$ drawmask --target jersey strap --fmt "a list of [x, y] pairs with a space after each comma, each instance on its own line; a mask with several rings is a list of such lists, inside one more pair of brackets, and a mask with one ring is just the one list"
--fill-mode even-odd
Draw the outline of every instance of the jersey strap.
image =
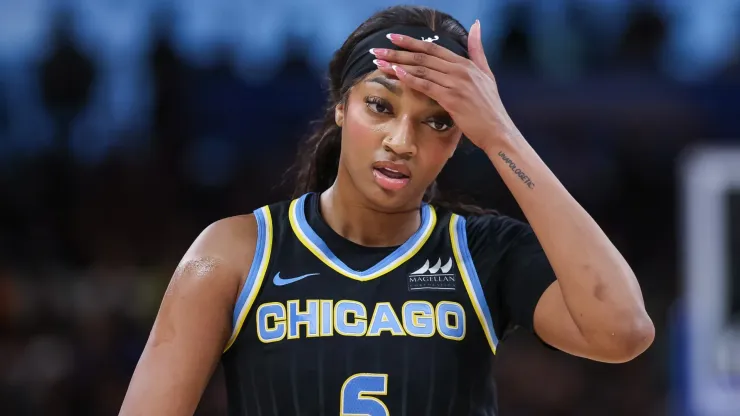
[[289, 213], [289, 219], [291, 227], [299, 241], [321, 261], [336, 272], [350, 278], [361, 281], [368, 281], [383, 275], [395, 269], [415, 255], [427, 241], [432, 234], [436, 223], [436, 213], [433, 207], [424, 203], [421, 208], [421, 227], [403, 244], [385, 258], [367, 270], [359, 271], [350, 268], [336, 256], [310, 226], [305, 216], [305, 203], [307, 194], [291, 202]]
[[241, 329], [245, 319], [261, 287], [270, 258], [272, 248], [273, 232], [273, 225], [270, 211], [268, 205], [253, 212], [257, 221], [257, 239], [255, 252], [249, 272], [244, 285], [238, 298], [234, 309], [232, 326], [233, 328], [231, 336], [224, 350], [224, 353], [229, 349], [236, 339]]
[[466, 229], [466, 219], [452, 213], [449, 226], [452, 247], [457, 266], [474, 309], [479, 319], [493, 354], [496, 354], [496, 350], [498, 342], [489, 308], [468, 247]]

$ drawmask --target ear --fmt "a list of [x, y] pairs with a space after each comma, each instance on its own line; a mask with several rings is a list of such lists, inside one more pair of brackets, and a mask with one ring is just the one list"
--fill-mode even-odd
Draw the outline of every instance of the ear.
[[344, 114], [345, 106], [344, 102], [339, 103], [335, 108], [335, 122], [337, 126], [342, 127], [344, 119]]

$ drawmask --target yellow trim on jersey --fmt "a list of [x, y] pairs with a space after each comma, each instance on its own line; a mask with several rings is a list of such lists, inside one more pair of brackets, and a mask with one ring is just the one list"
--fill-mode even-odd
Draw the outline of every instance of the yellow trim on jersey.
[[271, 254], [273, 235], [273, 225], [270, 211], [268, 205], [255, 211], [254, 214], [257, 221], [257, 228], [258, 232], [255, 251], [252, 263], [250, 270], [236, 304], [233, 319], [233, 329], [229, 340], [224, 350], [224, 353], [232, 346], [240, 332], [246, 318], [262, 285]]
[[465, 219], [455, 214], [452, 214], [449, 225], [449, 230], [453, 251], [457, 266], [472, 304], [481, 324], [490, 347], [495, 356], [498, 340], [494, 328], [490, 312], [476, 271], [469, 252], [465, 230]]
[[[385, 259], [368, 270], [362, 271], [353, 270], [347, 266], [331, 252], [325, 244], [313, 231], [298, 211], [303, 208], [306, 195], [291, 202], [289, 212], [289, 222], [294, 233], [300, 242], [320, 260], [329, 267], [341, 275], [360, 281], [368, 281], [388, 273], [397, 268], [416, 254], [420, 250], [430, 237], [436, 225], [437, 217], [433, 207], [425, 204], [422, 208], [422, 223], [420, 229], [405, 243]], [[314, 234], [309, 237], [309, 233]]]

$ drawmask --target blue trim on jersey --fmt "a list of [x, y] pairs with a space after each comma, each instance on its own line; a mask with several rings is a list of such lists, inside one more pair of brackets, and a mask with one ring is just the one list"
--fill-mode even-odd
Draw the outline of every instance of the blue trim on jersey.
[[259, 210], [254, 213], [257, 224], [257, 243], [254, 255], [246, 281], [235, 306], [232, 322], [232, 328], [236, 327], [238, 323], [239, 315], [244, 306], [250, 292], [250, 289], [253, 285], [264, 254], [265, 238], [265, 229], [266, 227], [264, 215]]
[[232, 345], [240, 331], [247, 314], [253, 303], [257, 293], [260, 290], [269, 261], [272, 245], [272, 221], [269, 207], [263, 207], [253, 212], [257, 225], [257, 236], [255, 252], [245, 283], [235, 305], [232, 321], [232, 334], [225, 349], [226, 350]]
[[465, 218], [453, 214], [450, 220], [450, 230], [454, 253], [462, 276], [473, 306], [480, 320], [493, 352], [495, 355], [498, 342], [493, 321], [483, 290], [468, 247]]
[[[414, 255], [428, 239], [436, 222], [436, 216], [432, 207], [424, 203], [421, 208], [421, 224], [419, 228], [407, 241], [378, 263], [365, 271], [358, 271], [351, 268], [341, 261], [329, 248], [310, 226], [307, 220], [305, 212], [305, 202], [309, 194], [305, 194], [296, 200], [290, 216], [291, 220], [295, 219], [295, 225], [297, 226], [296, 235], [319, 259], [343, 275], [360, 280], [370, 280], [394, 269]], [[307, 239], [310, 245], [303, 241], [301, 234]], [[309, 246], [313, 244], [315, 251]]]

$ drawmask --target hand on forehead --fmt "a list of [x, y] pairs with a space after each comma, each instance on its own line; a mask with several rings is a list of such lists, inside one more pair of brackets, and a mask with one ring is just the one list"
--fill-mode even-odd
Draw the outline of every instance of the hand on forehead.
[[[375, 56], [369, 53], [370, 50], [400, 50], [415, 51], [432, 55], [454, 62], [454, 55], [464, 60], [467, 56], [467, 51], [466, 47], [454, 39], [444, 34], [436, 33], [427, 27], [417, 26], [397, 26], [370, 35], [361, 41], [355, 46], [346, 63], [342, 76], [342, 86], [350, 83], [373, 71], [378, 67], [374, 64]], [[399, 35], [401, 39], [397, 41]]]

